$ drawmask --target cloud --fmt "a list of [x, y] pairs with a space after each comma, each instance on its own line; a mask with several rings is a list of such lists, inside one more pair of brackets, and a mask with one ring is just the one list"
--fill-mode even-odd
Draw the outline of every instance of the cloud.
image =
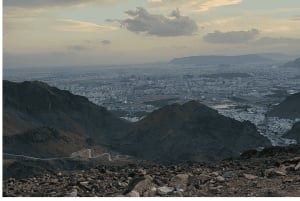
[[4, 0], [2, 4], [6, 7], [10, 7], [29, 8], [38, 8], [57, 7], [83, 6], [85, 5], [92, 4], [102, 6], [107, 6], [116, 4], [121, 2], [118, 0]]
[[204, 41], [211, 43], [231, 43], [229, 44], [236, 43], [242, 43], [250, 41], [255, 39], [259, 34], [260, 33], [259, 30], [255, 29], [250, 29], [252, 30], [244, 31], [234, 31], [226, 32], [216, 31], [212, 33], [209, 33], [203, 37]]
[[294, 16], [290, 19], [293, 21], [300, 21], [300, 15], [295, 15], [297, 16]]
[[109, 40], [103, 40], [102, 39], [101, 44], [107, 46], [105, 45], [110, 45], [111, 43], [111, 41]]
[[296, 44], [300, 45], [300, 39], [296, 38], [292, 38], [280, 37], [276, 38], [272, 37], [263, 37], [259, 39], [254, 42], [261, 45], [265, 45], [282, 44], [291, 45]]
[[207, 11], [213, 8], [214, 8], [231, 5], [238, 4], [242, 2], [242, 0], [148, 0], [151, 6], [155, 7], [166, 8], [180, 8], [180, 9], [185, 11], [200, 12]]
[[79, 52], [83, 51], [88, 50], [88, 48], [80, 45], [71, 45], [66, 48], [71, 51]]
[[[124, 12], [130, 17], [123, 20], [114, 20], [120, 22], [121, 26], [126, 27], [129, 31], [137, 33], [144, 33], [150, 35], [160, 36], [164, 37], [171, 36], [178, 36], [191, 35], [198, 30], [197, 25], [195, 21], [186, 16], [182, 16], [178, 10], [174, 10], [169, 16], [160, 15], [156, 14], [150, 14], [145, 8], [139, 7], [135, 10], [131, 10]], [[112, 21], [111, 19], [107, 21]]]
[[57, 26], [58, 30], [62, 31], [81, 32], [85, 32], [102, 31], [110, 31], [118, 29], [116, 27], [97, 25], [99, 24], [88, 22], [82, 21], [70, 19], [60, 19], [59, 21], [58, 19], [59, 25]]

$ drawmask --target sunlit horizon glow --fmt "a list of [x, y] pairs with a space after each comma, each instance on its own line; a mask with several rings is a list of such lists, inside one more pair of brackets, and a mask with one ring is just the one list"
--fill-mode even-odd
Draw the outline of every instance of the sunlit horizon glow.
[[159, 62], [168, 61], [176, 57], [199, 55], [229, 55], [261, 53], [280, 53], [290, 55], [299, 55], [300, 49], [300, 1], [296, 0], [276, 1], [240, 0], [121, 0], [3, 0], [3, 48], [4, 68], [28, 66], [59, 66], [82, 65], [121, 64]]

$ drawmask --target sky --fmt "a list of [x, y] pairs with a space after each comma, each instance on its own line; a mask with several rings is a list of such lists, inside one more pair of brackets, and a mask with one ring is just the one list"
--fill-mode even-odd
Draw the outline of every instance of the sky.
[[37, 67], [121, 64], [164, 62], [179, 57], [199, 55], [231, 55], [261, 53], [282, 53], [290, 55], [299, 55], [300, 49], [300, 0], [294, 0], [146, 0], [3, 0], [3, 60], [4, 68], [17, 67]]

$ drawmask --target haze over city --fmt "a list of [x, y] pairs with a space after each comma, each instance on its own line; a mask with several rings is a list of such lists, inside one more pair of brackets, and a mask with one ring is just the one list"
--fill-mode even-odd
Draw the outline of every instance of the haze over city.
[[114, 0], [71, 0], [67, 1], [45, 0], [41, 1], [31, 0], [3, 0], [3, 38], [4, 68], [17, 67], [30, 67], [117, 64], [143, 63], [156, 62], [165, 62], [177, 57], [197, 55], [230, 55], [260, 53], [281, 53], [293, 56], [300, 52], [300, 19], [299, 15], [300, 9], [300, 4], [299, 0], [273, 1], [245, 0], [129, 0], [122, 1]]

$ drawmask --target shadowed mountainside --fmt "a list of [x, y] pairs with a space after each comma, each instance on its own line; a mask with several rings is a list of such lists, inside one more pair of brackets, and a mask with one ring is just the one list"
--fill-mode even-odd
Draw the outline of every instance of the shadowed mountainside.
[[134, 124], [133, 128], [128, 133], [126, 139], [127, 144], [119, 147], [121, 151], [139, 158], [158, 161], [162, 162], [166, 161], [170, 162], [181, 161], [210, 161], [222, 159], [228, 157], [237, 156], [245, 150], [257, 148], [261, 146], [271, 146], [270, 142], [258, 133], [255, 126], [249, 122], [240, 122], [230, 118], [220, 115], [217, 111], [195, 101], [191, 101], [182, 105], [176, 104], [169, 105], [155, 111], [150, 114], [145, 118]]
[[3, 104], [4, 136], [19, 134], [37, 127], [48, 126], [65, 132], [69, 132], [89, 138], [99, 143], [108, 143], [127, 126], [128, 123], [116, 117], [103, 107], [93, 104], [85, 97], [72, 94], [68, 91], [62, 90], [52, 87], [45, 83], [36, 81], [32, 82], [14, 83], [15, 82], [3, 81]]
[[268, 113], [269, 116], [274, 116], [282, 118], [293, 119], [300, 118], [300, 93], [296, 93], [287, 97], [284, 101], [277, 105], [270, 111]]
[[294, 124], [291, 130], [286, 133], [283, 137], [291, 139], [295, 139], [299, 145], [300, 143], [300, 122], [298, 122]]
[[243, 151], [271, 145], [269, 141], [258, 133], [255, 126], [249, 122], [240, 122], [219, 114], [217, 111], [195, 101], [191, 101], [182, 105], [176, 104], [166, 106], [149, 114], [145, 119], [135, 123], [130, 123], [116, 117], [103, 107], [95, 105], [82, 96], [74, 95], [67, 91], [58, 89], [38, 81], [18, 83], [4, 81], [4, 112], [3, 116], [4, 126], [4, 150], [19, 154], [26, 153], [30, 154], [37, 153], [41, 155], [52, 156], [71, 154], [75, 149], [83, 148], [89, 144], [100, 145], [123, 154], [131, 155], [139, 159], [163, 162], [200, 161], [212, 161], [237, 156]]

